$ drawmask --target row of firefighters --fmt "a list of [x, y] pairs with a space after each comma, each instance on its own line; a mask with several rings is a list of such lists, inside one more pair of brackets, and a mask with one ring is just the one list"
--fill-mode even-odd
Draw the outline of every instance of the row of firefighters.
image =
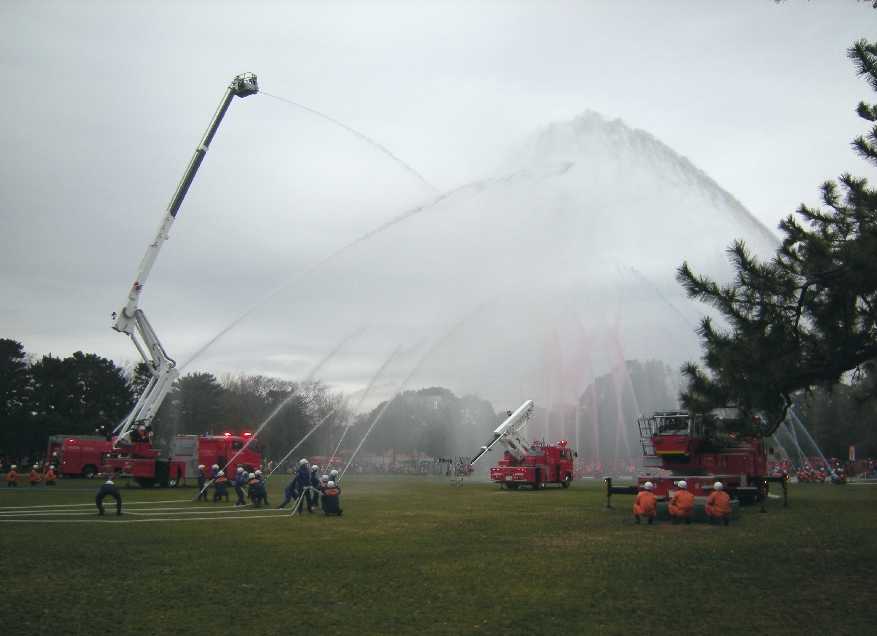
[[[46, 466], [45, 472], [40, 472], [39, 465], [35, 464], [27, 475], [27, 479], [31, 486], [36, 486], [43, 481], [49, 486], [54, 486], [57, 478], [55, 467], [51, 465]], [[23, 477], [23, 473], [19, 473], [16, 465], [11, 465], [10, 470], [6, 473], [5, 478], [8, 487], [17, 487], [20, 478]]]
[[[326, 514], [341, 515], [340, 500], [341, 489], [338, 480], [338, 471], [333, 469], [329, 474], [319, 475], [319, 464], [309, 465], [307, 458], [301, 458], [296, 472], [284, 490], [284, 500], [277, 508], [283, 508], [292, 502], [296, 511], [301, 514], [305, 506], [310, 514], [316, 509], [321, 509]], [[260, 470], [247, 473], [243, 467], [237, 467], [236, 474], [229, 478], [218, 464], [213, 464], [209, 475], [204, 465], [199, 465], [197, 478], [199, 491], [198, 500], [208, 501], [208, 489], [213, 487], [213, 502], [229, 501], [229, 487], [234, 488], [237, 499], [234, 506], [247, 505], [247, 496], [253, 506], [269, 506], [267, 487], [267, 479]]]
[[[670, 497], [668, 503], [668, 510], [673, 523], [683, 523], [690, 524], [694, 510], [695, 498], [693, 494], [687, 490], [688, 484], [683, 480], [676, 483], [677, 488]], [[730, 495], [724, 491], [724, 484], [720, 481], [716, 481], [713, 486], [713, 490], [706, 501], [705, 511], [711, 523], [721, 523], [728, 526], [732, 510]], [[648, 524], [652, 524], [657, 514], [657, 498], [653, 492], [654, 484], [650, 481], [643, 483], [643, 489], [637, 494], [633, 506], [633, 512], [636, 523], [640, 523], [642, 518], [646, 519]]]

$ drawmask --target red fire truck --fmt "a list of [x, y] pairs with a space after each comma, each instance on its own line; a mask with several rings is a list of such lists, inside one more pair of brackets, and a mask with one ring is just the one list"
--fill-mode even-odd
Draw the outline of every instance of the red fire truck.
[[523, 431], [534, 409], [533, 400], [528, 400], [515, 411], [508, 413], [508, 417], [494, 432], [494, 437], [472, 460], [470, 466], [474, 464], [497, 443], [501, 443], [506, 447], [502, 458], [490, 471], [490, 479], [500, 484], [501, 488], [516, 489], [523, 485], [528, 485], [535, 489], [544, 488], [547, 483], [558, 483], [564, 488], [568, 488], [573, 478], [574, 453], [565, 440], [553, 445], [547, 444], [543, 441], [527, 442], [524, 437]]
[[685, 411], [657, 412], [650, 416], [643, 416], [637, 420], [644, 457], [644, 470], [638, 481], [638, 486], [617, 487], [607, 478], [607, 497], [611, 499], [611, 494], [635, 494], [647, 480], [655, 485], [654, 494], [660, 498], [669, 497], [680, 479], [687, 482], [687, 489], [697, 497], [705, 497], [711, 494], [715, 481], [721, 481], [729, 494], [743, 503], [761, 502], [766, 498], [770, 481], [780, 483], [786, 495], [786, 476], [769, 476], [766, 458], [775, 451], [766, 441], [770, 435], [759, 418], [742, 418], [734, 409], [723, 409], [707, 415], [692, 415]]
[[99, 472], [102, 462], [103, 455], [111, 450], [112, 442], [107, 440], [105, 436], [74, 436], [54, 435], [49, 438], [47, 453], [48, 462], [56, 467], [56, 473], [67, 477], [80, 476], [91, 478]]
[[101, 470], [105, 473], [132, 478], [143, 487], [159, 485], [164, 487], [177, 485], [187, 478], [192, 479], [196, 477], [199, 463], [209, 467], [215, 464], [222, 467], [229, 476], [240, 466], [249, 472], [261, 466], [262, 456], [249, 432], [239, 436], [226, 433], [220, 436], [177, 435], [174, 441], [172, 456], [166, 457], [149, 442], [138, 442], [128, 445], [119, 444], [104, 454]]
[[50, 436], [47, 454], [49, 462], [58, 466], [57, 472], [65, 477], [81, 476], [90, 478], [100, 472], [132, 477], [143, 486], [161, 485], [165, 486], [174, 485], [187, 478], [194, 478], [199, 463], [209, 467], [215, 464], [222, 466], [234, 458], [228, 465], [225, 472], [234, 472], [239, 465], [249, 471], [261, 466], [262, 458], [258, 445], [251, 441], [251, 434], [235, 435], [228, 433], [220, 436], [177, 435], [175, 439], [174, 454], [170, 460], [162, 459], [160, 451], [148, 443], [138, 443], [113, 449], [113, 442], [102, 436]]

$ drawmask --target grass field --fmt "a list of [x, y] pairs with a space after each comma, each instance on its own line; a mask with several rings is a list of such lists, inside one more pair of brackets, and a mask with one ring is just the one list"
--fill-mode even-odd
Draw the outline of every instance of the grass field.
[[[792, 485], [788, 510], [772, 499], [766, 515], [747, 508], [738, 523], [727, 528], [707, 526], [634, 525], [629, 516], [630, 498], [615, 497], [616, 509], [606, 512], [599, 482], [576, 482], [570, 490], [502, 492], [494, 485], [473, 483], [458, 489], [434, 477], [354, 477], [346, 480], [341, 518], [252, 511], [226, 512], [228, 504], [192, 504], [193, 489], [125, 491], [126, 515], [97, 519], [93, 507], [65, 505], [92, 503], [97, 482], [64, 480], [54, 489], [0, 489], [0, 574], [4, 583], [0, 619], [4, 634], [298, 634], [656, 634], [661, 633], [872, 634], [877, 620], [877, 486]], [[281, 479], [272, 485], [272, 505], [280, 502]], [[50, 506], [22, 514], [23, 506]]]

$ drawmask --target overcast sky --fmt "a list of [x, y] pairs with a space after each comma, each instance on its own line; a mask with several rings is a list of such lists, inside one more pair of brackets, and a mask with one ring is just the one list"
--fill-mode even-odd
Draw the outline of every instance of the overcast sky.
[[[4, 142], [0, 162], [0, 210], [3, 226], [0, 259], [0, 336], [22, 341], [28, 353], [66, 355], [82, 348], [125, 362], [137, 357], [130, 343], [110, 329], [110, 313], [122, 305], [141, 256], [197, 142], [231, 77], [242, 71], [257, 72], [262, 90], [317, 109], [378, 141], [424, 176], [435, 190], [359, 138], [308, 113], [264, 95], [235, 101], [214, 143], [143, 296], [143, 305], [170, 350], [183, 358], [260, 297], [327, 254], [401, 212], [476, 179], [497, 175], [521, 141], [552, 122], [569, 120], [590, 109], [651, 134], [705, 172], [771, 229], [803, 201], [816, 203], [819, 183], [847, 171], [874, 176], [849, 148], [849, 141], [865, 129], [853, 110], [860, 99], [875, 100], [844, 54], [854, 39], [873, 35], [877, 11], [856, 1], [583, 1], [573, 2], [0, 2], [0, 67], [6, 88], [0, 106]], [[288, 338], [276, 359], [319, 359], [342, 334], [325, 334], [325, 342]], [[383, 356], [336, 370], [346, 386], [362, 385]], [[229, 353], [214, 371], [277, 371], [279, 367], [259, 364]], [[371, 308], [346, 306], [328, 289], [321, 311], [369, 314]], [[292, 377], [307, 367], [291, 365]]]

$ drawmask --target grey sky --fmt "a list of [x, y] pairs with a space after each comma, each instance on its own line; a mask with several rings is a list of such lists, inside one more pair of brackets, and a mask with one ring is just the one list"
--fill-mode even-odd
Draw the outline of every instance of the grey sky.
[[[249, 3], [187, 2], [7, 2], [0, 5], [0, 65], [7, 89], [0, 105], [5, 143], [0, 160], [0, 213], [4, 222], [0, 258], [1, 336], [19, 339], [32, 354], [92, 351], [123, 361], [136, 358], [130, 343], [110, 330], [110, 313], [120, 307], [146, 244], [228, 80], [241, 71], [257, 72], [263, 89], [322, 111], [379, 140], [443, 191], [477, 179], [503, 175], [526, 138], [552, 122], [570, 120], [588, 109], [644, 130], [692, 162], [771, 228], [802, 201], [816, 202], [818, 184], [845, 171], [873, 176], [847, 145], [864, 128], [853, 107], [874, 97], [844, 55], [852, 40], [871, 35], [877, 14], [868, 3], [749, 0], [744, 2], [309, 2]], [[265, 96], [234, 102], [159, 260], [141, 302], [170, 350], [182, 359], [256, 300], [328, 253], [406, 209], [428, 201], [432, 195], [400, 167], [342, 129]], [[410, 347], [441, 332], [417, 327], [432, 322], [413, 312], [409, 322], [390, 320], [413, 286], [435, 297], [424, 281], [441, 286], [442, 264], [426, 265], [430, 241], [422, 228], [401, 236], [407, 261], [385, 261], [393, 242], [363, 254], [361, 261], [326, 269], [253, 317], [249, 330], [229, 334], [203, 364], [218, 372], [241, 370], [300, 375], [349, 331], [364, 322], [383, 335], [353, 352], [330, 372], [340, 387], [361, 386], [395, 343]], [[472, 306], [460, 302], [435, 321], [450, 325]], [[352, 282], [360, 271], [371, 271], [370, 286]], [[300, 322], [278, 322], [279, 307]], [[457, 230], [466, 234], [469, 217], [457, 217]], [[687, 257], [675, 245], [670, 263]], [[735, 236], [709, 237], [722, 246]], [[413, 282], [404, 272], [424, 274]]]

